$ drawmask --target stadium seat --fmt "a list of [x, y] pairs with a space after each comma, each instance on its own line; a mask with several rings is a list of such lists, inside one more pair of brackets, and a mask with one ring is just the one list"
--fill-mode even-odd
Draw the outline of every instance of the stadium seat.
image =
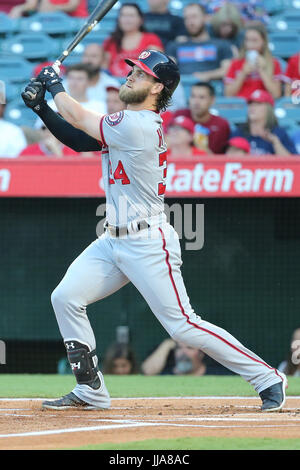
[[27, 61], [20, 57], [5, 57], [1, 56], [0, 59], [0, 78], [6, 82], [17, 83], [21, 83], [29, 80], [32, 75], [33, 68], [31, 64]]
[[278, 32], [269, 34], [269, 47], [273, 55], [287, 60], [290, 57], [298, 52], [300, 48], [299, 43], [300, 34], [294, 31], [289, 32]]
[[76, 18], [73, 18], [63, 12], [50, 12], [48, 13], [37, 13], [26, 18], [22, 18], [20, 21], [20, 32], [44, 33], [53, 36], [65, 36], [73, 34], [78, 31], [78, 22]]
[[15, 124], [19, 126], [33, 126], [36, 120], [36, 116], [30, 108], [26, 107], [21, 98], [13, 101], [6, 106], [4, 115], [4, 119]]
[[[75, 56], [80, 57], [82, 54], [86, 45], [93, 43], [102, 44], [103, 42], [107, 37], [107, 33], [104, 33], [99, 30], [100, 31], [93, 31], [84, 38], [71, 53], [70, 57], [73, 61]], [[62, 47], [65, 48], [69, 44], [70, 38], [68, 38], [62, 43]], [[68, 60], [67, 58], [66, 61]], [[67, 61], [66, 64], [67, 66]]]
[[234, 124], [242, 123], [247, 121], [247, 111], [248, 107], [245, 99], [237, 97], [225, 97], [217, 96], [214, 104], [211, 110], [211, 114], [218, 115], [226, 119], [231, 123]]
[[270, 21], [268, 27], [269, 32], [290, 32], [295, 31], [300, 32], [300, 9], [293, 9], [289, 10], [286, 10], [283, 14], [277, 15], [270, 17]]
[[275, 114], [278, 119], [278, 120], [282, 121], [285, 119], [292, 120], [295, 122], [300, 123], [300, 118], [299, 103], [293, 103], [292, 99], [289, 97], [285, 97], [278, 99], [275, 104]]
[[276, 57], [275, 55], [275, 59], [279, 62], [281, 67], [281, 71], [284, 73], [286, 71], [287, 65], [287, 60], [286, 60], [281, 57]]
[[8, 103], [16, 99], [20, 96], [20, 88], [18, 85], [11, 83], [6, 83], [5, 86], [5, 93], [6, 103]]
[[264, 0], [263, 3], [264, 8], [270, 16], [271, 15], [277, 15], [282, 13], [285, 9], [285, 5], [284, 0]]
[[2, 12], [0, 12], [0, 35], [2, 36], [6, 36], [12, 34], [13, 34], [17, 31], [18, 27], [18, 20], [11, 19], [9, 16]]
[[18, 55], [28, 60], [48, 60], [53, 58], [57, 56], [61, 51], [61, 47], [60, 42], [42, 33], [22, 33], [4, 41], [1, 46], [3, 53]]

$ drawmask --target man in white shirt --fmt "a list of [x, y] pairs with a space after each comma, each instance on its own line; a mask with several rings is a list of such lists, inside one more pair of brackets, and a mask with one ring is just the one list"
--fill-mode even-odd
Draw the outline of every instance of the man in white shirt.
[[[106, 101], [100, 96], [93, 98], [89, 96], [88, 92], [90, 80], [92, 76], [92, 72], [91, 67], [87, 64], [80, 63], [71, 66], [67, 68], [65, 76], [65, 87], [72, 98], [79, 102], [84, 108], [91, 111], [95, 111], [101, 113], [106, 113]], [[53, 110], [57, 111], [56, 105], [52, 99], [48, 104]]]
[[95, 99], [105, 101], [107, 97], [107, 87], [115, 87], [119, 88], [120, 84], [117, 79], [104, 72], [101, 68], [103, 61], [103, 49], [100, 44], [93, 43], [86, 46], [82, 58], [82, 63], [90, 65], [93, 70], [93, 74], [90, 80], [90, 84], [87, 92], [89, 99]]
[[3, 117], [5, 109], [5, 105], [0, 103], [0, 157], [7, 158], [13, 158], [17, 157], [22, 150], [27, 146], [26, 138], [21, 128], [10, 122], [6, 121]]

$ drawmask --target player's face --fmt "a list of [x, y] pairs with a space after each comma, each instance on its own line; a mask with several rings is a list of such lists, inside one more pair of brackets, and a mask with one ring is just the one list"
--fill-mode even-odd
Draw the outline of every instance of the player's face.
[[122, 85], [119, 94], [120, 98], [124, 103], [129, 104], [138, 104], [142, 103], [147, 99], [156, 83], [153, 77], [142, 70], [136, 66], [134, 66], [131, 73], [128, 75], [126, 83]]

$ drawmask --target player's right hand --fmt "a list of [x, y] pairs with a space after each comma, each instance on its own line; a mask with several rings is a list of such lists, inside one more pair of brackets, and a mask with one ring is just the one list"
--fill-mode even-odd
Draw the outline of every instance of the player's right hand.
[[38, 82], [36, 78], [32, 78], [29, 83], [21, 94], [23, 100], [26, 106], [36, 111], [40, 109], [41, 104], [45, 102], [44, 96], [45, 98], [46, 87], [39, 80]]

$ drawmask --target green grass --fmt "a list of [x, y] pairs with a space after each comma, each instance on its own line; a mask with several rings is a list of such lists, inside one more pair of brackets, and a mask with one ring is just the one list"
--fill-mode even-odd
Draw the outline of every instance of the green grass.
[[138, 441], [128, 443], [92, 445], [75, 448], [78, 450], [115, 450], [119, 451], [136, 450], [217, 450], [300, 450], [300, 443], [299, 439], [291, 439], [253, 438], [231, 438], [209, 437], [202, 437], [200, 438], [192, 438], [162, 439]]
[[[112, 398], [140, 397], [189, 396], [258, 396], [252, 387], [239, 376], [210, 376], [196, 377], [160, 376], [148, 377], [139, 375], [133, 376], [109, 376], [105, 377], [107, 387]], [[300, 450], [300, 440], [294, 439], [249, 438], [213, 437], [188, 438], [172, 439], [147, 440], [118, 444], [107, 443], [78, 448], [78, 449], [103, 450], [232, 450]], [[0, 374], [0, 398], [18, 398], [25, 397], [32, 398], [57, 397], [70, 392], [75, 385], [75, 378], [71, 375], [40, 375]], [[289, 378], [288, 395], [300, 395], [300, 378]]]
[[[158, 376], [148, 377], [140, 375], [132, 376], [108, 376], [105, 377], [106, 384], [112, 398], [164, 396], [258, 396], [253, 388], [239, 376], [205, 376], [201, 377], [187, 376], [183, 377], [173, 376]], [[8, 397], [12, 398], [25, 397], [32, 398], [57, 397], [70, 392], [75, 385], [75, 381], [72, 375], [42, 375], [0, 374], [0, 397], [4, 398]], [[289, 382], [288, 395], [300, 395], [300, 378], [289, 378]]]

